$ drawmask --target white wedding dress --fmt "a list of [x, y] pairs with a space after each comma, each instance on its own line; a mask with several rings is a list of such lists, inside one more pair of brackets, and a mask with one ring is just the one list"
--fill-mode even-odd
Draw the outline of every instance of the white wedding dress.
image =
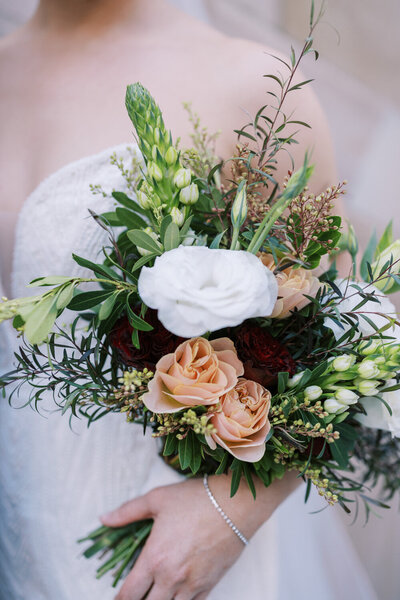
[[[2, 399], [0, 405], [0, 516], [0, 600], [110, 600], [116, 596], [108, 577], [95, 580], [96, 559], [86, 560], [81, 555], [82, 549], [75, 541], [98, 525], [97, 516], [156, 486], [175, 482], [180, 477], [159, 458], [156, 442], [148, 434], [145, 438], [140, 427], [128, 424], [121, 415], [110, 415], [88, 428], [83, 420], [74, 420], [71, 431], [67, 417], [54, 410], [54, 404], [50, 397], [38, 413], [29, 407], [18, 410]], [[304, 505], [302, 488], [290, 497], [257, 533], [236, 563], [211, 593], [208, 600], [377, 600], [334, 508], [315, 515], [308, 514], [316, 506]], [[110, 200], [90, 194], [89, 185], [100, 183], [108, 191], [125, 189], [118, 169], [110, 164], [109, 157], [114, 150], [127, 161], [130, 155], [125, 144], [65, 166], [42, 182], [28, 198], [19, 216], [16, 230], [12, 278], [12, 294], [16, 297], [38, 292], [25, 284], [38, 275], [81, 274], [81, 269], [72, 261], [71, 252], [94, 259], [101, 246], [107, 242], [105, 233], [88, 215], [88, 207], [100, 213], [110, 208]], [[18, 341], [9, 323], [0, 325], [0, 373], [10, 370]], [[27, 390], [23, 390], [18, 400], [19, 407], [27, 401]], [[179, 498], [175, 509], [179, 511]]]

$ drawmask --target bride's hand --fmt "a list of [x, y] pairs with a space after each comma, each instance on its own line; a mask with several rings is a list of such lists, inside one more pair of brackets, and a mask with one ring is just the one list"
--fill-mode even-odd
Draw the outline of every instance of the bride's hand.
[[[154, 518], [153, 529], [133, 569], [126, 579], [115, 600], [169, 600], [204, 600], [226, 571], [236, 560], [244, 548], [242, 541], [224, 521], [207, 496], [201, 479], [192, 479], [177, 484], [157, 488], [145, 495], [132, 500], [111, 513], [102, 517], [102, 521], [106, 526], [116, 527], [147, 518]], [[257, 529], [272, 513], [274, 509], [295, 485], [294, 478], [289, 475], [284, 482], [276, 482], [267, 489], [259, 486], [255, 502], [246, 485], [242, 484], [234, 498], [230, 499], [230, 476], [209, 477], [210, 489], [225, 512], [246, 537], [251, 537]]]

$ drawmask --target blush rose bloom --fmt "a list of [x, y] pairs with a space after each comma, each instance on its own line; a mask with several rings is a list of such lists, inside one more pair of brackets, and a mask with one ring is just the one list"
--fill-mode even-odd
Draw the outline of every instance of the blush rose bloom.
[[146, 407], [154, 413], [173, 413], [188, 407], [203, 405], [207, 406], [216, 404], [221, 396], [235, 387], [239, 376], [243, 375], [243, 365], [237, 355], [233, 342], [228, 338], [220, 338], [209, 342], [204, 338], [194, 338], [181, 343], [174, 353], [168, 354], [161, 358], [157, 364], [154, 378], [150, 381], [147, 392], [143, 395], [142, 399]]
[[158, 318], [169, 331], [180, 337], [187, 338], [202, 335], [206, 332], [239, 325], [246, 319], [270, 315], [275, 305], [278, 289], [276, 278], [270, 270], [264, 267], [254, 254], [244, 251], [235, 251], [197, 246], [181, 246], [157, 257], [153, 267], [143, 267], [139, 276], [138, 287], [141, 298], [148, 307], [158, 310]]
[[261, 385], [256, 382], [240, 378], [236, 386], [220, 398], [221, 411], [215, 413], [209, 421], [217, 431], [206, 438], [208, 443], [213, 450], [218, 444], [239, 460], [247, 462], [256, 462], [261, 459], [265, 452], [266, 438], [271, 426], [268, 417], [270, 407], [271, 393]]
[[[275, 273], [278, 285], [278, 297], [271, 316], [274, 318], [285, 318], [290, 316], [291, 312], [295, 309], [300, 310], [306, 306], [311, 301], [305, 295], [315, 297], [321, 285], [317, 277], [311, 271], [301, 267], [295, 268], [292, 266]], [[273, 256], [267, 253], [260, 253], [259, 258], [264, 265], [273, 272], [276, 268]]]

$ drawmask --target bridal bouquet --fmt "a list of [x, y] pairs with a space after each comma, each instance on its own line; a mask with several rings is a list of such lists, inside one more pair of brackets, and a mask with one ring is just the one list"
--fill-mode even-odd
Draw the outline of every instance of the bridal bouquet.
[[[113, 211], [91, 215], [108, 234], [109, 244], [99, 249], [104, 257], [99, 263], [74, 254], [74, 260], [87, 271], [86, 277], [42, 277], [29, 284], [46, 288], [43, 294], [1, 302], [0, 321], [11, 318], [22, 339], [15, 370], [2, 376], [0, 382], [11, 402], [23, 383], [30, 385], [30, 402], [38, 408], [49, 391], [64, 414], [87, 417], [90, 424], [112, 412], [118, 412], [159, 440], [161, 456], [174, 468], [188, 476], [231, 473], [231, 495], [246, 483], [255, 496], [254, 479], [258, 478], [267, 486], [293, 469], [306, 481], [306, 500], [313, 484], [330, 505], [338, 503], [349, 512], [348, 504], [362, 500], [369, 514], [371, 504], [386, 505], [367, 495], [367, 490], [381, 480], [385, 501], [400, 489], [400, 395], [400, 327], [388, 294], [400, 290], [400, 241], [393, 240], [390, 225], [379, 241], [373, 236], [361, 262], [358, 279], [356, 265], [357, 244], [352, 227], [345, 235], [341, 230], [341, 218], [335, 214], [335, 201], [344, 191], [341, 183], [315, 196], [307, 187], [313, 169], [306, 155], [302, 168], [288, 174], [281, 188], [275, 178], [277, 155], [294, 142], [294, 134], [285, 131], [306, 125], [285, 115], [283, 108], [286, 96], [307, 83], [292, 82], [301, 59], [312, 50], [312, 33], [316, 23], [312, 16], [310, 34], [300, 55], [283, 64], [288, 77], [272, 76], [281, 92], [273, 95], [273, 107], [264, 106], [238, 134], [237, 153], [222, 164], [215, 159], [212, 149], [213, 140], [192, 113], [194, 147], [181, 150], [164, 124], [162, 112], [148, 91], [139, 84], [127, 86], [126, 106], [135, 129], [141, 157], [134, 157], [129, 170], [114, 156], [131, 194], [113, 191]], [[115, 529], [101, 527], [84, 539], [92, 543], [85, 553], [87, 557], [109, 550], [111, 555], [98, 570], [99, 576], [115, 568], [115, 584], [133, 564], [151, 530], [151, 520]], [[338, 278], [334, 259], [342, 251], [350, 252], [354, 270], [348, 277]], [[72, 315], [71, 326], [62, 325], [61, 316]], [[104, 193], [100, 186], [93, 185], [93, 193]]]

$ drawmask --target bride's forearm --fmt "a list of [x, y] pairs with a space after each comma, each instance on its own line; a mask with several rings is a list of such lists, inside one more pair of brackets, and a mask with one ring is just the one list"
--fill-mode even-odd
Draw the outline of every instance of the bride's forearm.
[[269, 487], [265, 487], [261, 480], [255, 478], [256, 495], [256, 499], [254, 499], [245, 481], [243, 480], [237, 492], [233, 498], [230, 498], [230, 489], [231, 479], [230, 475], [224, 475], [214, 476], [209, 478], [209, 486], [218, 503], [235, 524], [246, 537], [251, 537], [263, 523], [269, 519], [274, 511], [302, 482], [297, 472], [289, 472], [280, 480], [275, 480]]

